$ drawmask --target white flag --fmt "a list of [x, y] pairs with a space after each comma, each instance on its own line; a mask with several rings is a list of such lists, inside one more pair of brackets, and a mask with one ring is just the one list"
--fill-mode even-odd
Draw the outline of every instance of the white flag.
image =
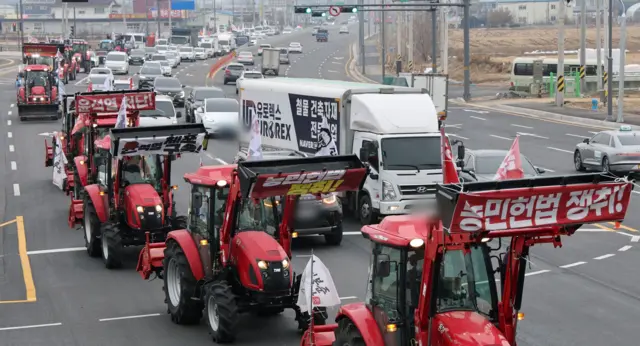
[[[341, 302], [333, 280], [328, 269], [317, 256], [312, 255], [303, 272], [300, 288], [297, 304], [300, 308], [302, 312], [311, 311], [313, 307], [330, 307], [340, 305]], [[313, 273], [313, 278], [311, 277]], [[312, 267], [313, 260], [313, 269]]]
[[258, 117], [254, 115], [251, 128], [251, 136], [249, 146], [249, 157], [258, 160], [262, 159], [261, 143], [260, 124]]
[[64, 84], [60, 78], [58, 78], [58, 86], [57, 84], [58, 92], [58, 97], [61, 104], [63, 101], [63, 99], [66, 94], [65, 87], [64, 89]]
[[337, 146], [334, 140], [326, 117], [323, 117], [320, 129], [318, 129], [318, 150], [315, 156], [334, 156], [338, 155], [338, 151]]
[[111, 88], [112, 87], [111, 78], [109, 77], [107, 77], [104, 82], [102, 87], [103, 91], [112, 91]]
[[64, 180], [66, 177], [65, 166], [68, 162], [68, 161], [62, 150], [62, 144], [58, 133], [54, 133], [55, 139], [56, 137], [55, 149], [53, 167], [53, 184], [63, 190]]
[[122, 102], [122, 103], [119, 109], [116, 121], [115, 128], [125, 128], [126, 126], [127, 104], [126, 106], [127, 101], [127, 97], [125, 96], [124, 95]]

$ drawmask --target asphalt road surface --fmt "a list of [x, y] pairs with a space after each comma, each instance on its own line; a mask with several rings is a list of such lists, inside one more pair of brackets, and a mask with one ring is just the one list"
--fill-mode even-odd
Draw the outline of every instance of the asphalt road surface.
[[[15, 90], [11, 82], [15, 75], [0, 76], [0, 104], [5, 105], [0, 130], [3, 193], [0, 199], [0, 346], [73, 345], [208, 345], [212, 344], [205, 326], [187, 327], [174, 325], [166, 313], [161, 281], [143, 281], [134, 270], [139, 248], [130, 249], [128, 264], [121, 270], [106, 270], [100, 259], [91, 259], [85, 252], [82, 231], [67, 226], [69, 199], [51, 183], [53, 171], [44, 168], [44, 134], [60, 129], [60, 122], [46, 121], [19, 122], [15, 106]], [[545, 245], [534, 247], [526, 284], [523, 311], [527, 317], [518, 324], [520, 345], [542, 346], [549, 345], [638, 345], [636, 321], [640, 318], [640, 270], [636, 265], [640, 260], [640, 215], [635, 214], [639, 196], [635, 193], [623, 228], [615, 230], [611, 224], [590, 225], [565, 242], [561, 250]], [[562, 124], [459, 106], [452, 106], [446, 131], [464, 141], [468, 148], [508, 149], [515, 134], [521, 133], [521, 151], [549, 174], [573, 173], [572, 152], [575, 144], [598, 129]], [[304, 238], [294, 243], [294, 269], [302, 270], [312, 249], [330, 269], [344, 304], [364, 299], [370, 246], [360, 235], [358, 225], [349, 219], [345, 228], [347, 235], [339, 247], [327, 247], [321, 238]], [[329, 43], [316, 43], [308, 30], [266, 39], [275, 46], [285, 46], [294, 41], [303, 43], [304, 54], [292, 55], [291, 65], [281, 67], [281, 74], [291, 77], [319, 78], [349, 80], [345, 67], [350, 57], [348, 45], [357, 39], [354, 27], [351, 35], [339, 35], [337, 26], [331, 30]], [[299, 345], [300, 339], [291, 311], [274, 318], [243, 317], [236, 345], [288, 346]], [[183, 64], [173, 72], [187, 86], [214, 85], [223, 88], [229, 97], [236, 97], [234, 85], [223, 86], [220, 74], [210, 81], [204, 80], [212, 60]], [[187, 191], [181, 176], [198, 168], [199, 157], [186, 155], [174, 162], [173, 179], [180, 187], [176, 196], [179, 212], [186, 212]], [[204, 158], [206, 164], [217, 165], [232, 161], [238, 146], [232, 142], [212, 141]], [[77, 85], [69, 84], [66, 92], [85, 91], [87, 86], [80, 81]]]

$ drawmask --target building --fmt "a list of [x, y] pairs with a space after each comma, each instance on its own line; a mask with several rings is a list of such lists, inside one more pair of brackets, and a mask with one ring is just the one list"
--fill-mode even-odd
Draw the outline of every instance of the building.
[[[523, 25], [538, 25], [551, 24], [556, 22], [558, 18], [559, 8], [559, 4], [558, 0], [477, 0], [474, 4], [479, 13], [486, 13], [495, 10], [508, 10], [511, 14], [513, 23]], [[565, 8], [565, 20], [570, 21], [579, 19], [581, 1], [573, 1]], [[596, 6], [596, 0], [582, 0], [586, 2], [587, 12], [590, 17], [594, 17]], [[619, 1], [614, 1], [614, 11], [618, 12]]]

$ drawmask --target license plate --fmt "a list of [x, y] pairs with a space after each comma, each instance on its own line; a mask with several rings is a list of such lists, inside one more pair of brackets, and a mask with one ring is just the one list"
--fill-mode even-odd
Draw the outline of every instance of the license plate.
[[281, 272], [281, 269], [279, 268], [275, 268], [273, 269], [274, 273], [278, 273]]

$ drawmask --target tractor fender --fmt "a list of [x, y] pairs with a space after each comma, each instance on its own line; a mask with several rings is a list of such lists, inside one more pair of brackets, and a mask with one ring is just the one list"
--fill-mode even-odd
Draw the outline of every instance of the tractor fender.
[[375, 320], [372, 312], [367, 307], [364, 302], [360, 302], [356, 303], [353, 303], [342, 306], [339, 310], [336, 317], [336, 323], [345, 318], [350, 320], [355, 325], [362, 336], [366, 345], [384, 345], [385, 343], [383, 336]]
[[82, 186], [86, 186], [88, 182], [88, 166], [87, 157], [83, 155], [74, 158], [74, 164], [80, 180]]
[[186, 257], [194, 277], [197, 281], [201, 280], [204, 276], [204, 271], [202, 263], [198, 249], [194, 239], [190, 233], [186, 230], [176, 230], [168, 233], [166, 242], [173, 241], [177, 242], [182, 250]]
[[93, 204], [95, 208], [97, 216], [101, 223], [107, 222], [108, 218], [108, 205], [107, 194], [103, 192], [99, 184], [92, 184], [84, 187], [86, 193]]

